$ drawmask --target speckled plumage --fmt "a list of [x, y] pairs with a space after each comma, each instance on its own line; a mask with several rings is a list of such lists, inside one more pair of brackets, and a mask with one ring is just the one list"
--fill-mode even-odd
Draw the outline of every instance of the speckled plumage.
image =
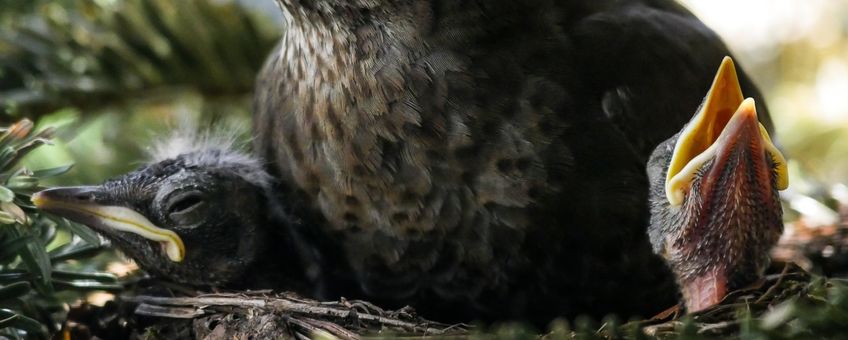
[[[279, 0], [286, 22], [283, 37], [258, 78], [255, 101], [256, 150], [271, 163], [270, 172], [279, 179], [279, 200], [304, 221], [299, 232], [314, 240], [327, 278], [321, 292], [327, 297], [342, 295], [399, 305], [411, 304], [435, 319], [519, 317], [539, 321], [558, 315], [617, 313], [647, 315], [672, 305], [675, 299], [673, 280], [664, 265], [652, 253], [644, 232], [648, 222], [648, 184], [644, 166], [654, 147], [680, 129], [699, 104], [722, 57], [729, 54], [719, 38], [683, 8], [670, 1], [623, 1]], [[742, 76], [744, 93], [756, 96], [758, 91]]]

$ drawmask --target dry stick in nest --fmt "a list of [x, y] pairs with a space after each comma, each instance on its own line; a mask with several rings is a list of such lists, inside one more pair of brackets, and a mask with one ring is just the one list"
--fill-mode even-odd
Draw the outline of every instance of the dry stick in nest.
[[357, 301], [321, 302], [297, 298], [291, 295], [279, 295], [273, 296], [245, 293], [238, 294], [215, 294], [187, 297], [128, 296], [123, 298], [128, 301], [139, 303], [137, 314], [160, 317], [189, 319], [211, 314], [206, 310], [211, 307], [227, 308], [233, 311], [266, 313], [283, 316], [282, 321], [311, 333], [322, 333], [345, 339], [354, 339], [358, 337], [358, 333], [344, 327], [341, 323], [368, 323], [370, 327], [352, 326], [359, 332], [377, 332], [387, 328], [400, 332], [421, 335], [434, 335], [461, 334], [467, 332], [468, 327], [464, 325], [446, 325], [414, 317], [403, 310], [395, 312], [387, 312], [369, 303]]

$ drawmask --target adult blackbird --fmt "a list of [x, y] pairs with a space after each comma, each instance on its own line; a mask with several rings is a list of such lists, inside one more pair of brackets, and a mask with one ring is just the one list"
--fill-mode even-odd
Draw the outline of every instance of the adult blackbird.
[[[785, 163], [764, 132], [772, 126], [765, 108], [726, 94], [725, 88], [739, 89], [731, 62], [725, 61], [707, 98], [690, 123], [676, 135], [698, 107], [727, 49], [717, 36], [685, 9], [671, 1], [278, 0], [286, 21], [283, 37], [258, 78], [255, 99], [255, 152], [268, 163], [208, 141], [166, 148], [170, 153], [135, 172], [96, 187], [52, 189], [33, 196], [37, 206], [94, 226], [152, 273], [190, 284], [256, 288], [296, 288], [324, 298], [362, 298], [391, 306], [412, 305], [425, 317], [451, 321], [521, 319], [542, 323], [556, 316], [617, 314], [646, 316], [675, 304], [678, 281], [689, 308], [695, 310], [716, 302], [727, 290], [746, 285], [762, 271], [767, 249], [780, 229], [776, 190], [785, 184]], [[741, 72], [741, 92], [758, 99], [762, 95]]]

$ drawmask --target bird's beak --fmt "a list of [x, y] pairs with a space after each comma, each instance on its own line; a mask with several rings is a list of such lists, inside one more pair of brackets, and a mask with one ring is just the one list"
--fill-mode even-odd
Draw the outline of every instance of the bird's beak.
[[[779, 191], [788, 187], [788, 174], [786, 161], [783, 155], [773, 144], [766, 130], [758, 121], [754, 100], [749, 98], [744, 101], [733, 62], [729, 57], [725, 57], [704, 102], [694, 117], [681, 133], [675, 146], [668, 170], [665, 186], [668, 201], [675, 206], [682, 204], [691, 187], [692, 181], [706, 162], [714, 161], [713, 171], [722, 171], [727, 170], [721, 164], [725, 163], [729, 157], [737, 155], [738, 150], [757, 156], [751, 170], [756, 170], [759, 188], [748, 188], [762, 190], [769, 193], [774, 185]], [[765, 157], [771, 157], [777, 181], [773, 186], [769, 175], [772, 171]], [[715, 177], [708, 174], [705, 183], [714, 184], [710, 179]]]
[[89, 226], [95, 229], [108, 233], [116, 231], [132, 233], [161, 244], [166, 255], [171, 261], [178, 262], [183, 260], [185, 253], [185, 247], [180, 237], [172, 231], [158, 227], [141, 214], [130, 208], [105, 202], [99, 202], [99, 187], [60, 187], [46, 190], [33, 194], [31, 200], [37, 208]]

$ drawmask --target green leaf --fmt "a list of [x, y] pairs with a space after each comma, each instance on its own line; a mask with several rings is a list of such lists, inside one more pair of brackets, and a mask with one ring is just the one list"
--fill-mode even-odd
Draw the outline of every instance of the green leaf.
[[52, 291], [52, 287], [50, 282], [51, 278], [52, 266], [51, 260], [46, 251], [45, 246], [38, 238], [33, 238], [30, 242], [26, 242], [26, 245], [19, 254], [22, 260], [30, 270], [36, 273], [37, 279], [34, 283], [36, 284], [36, 288], [46, 292]]
[[5, 165], [9, 163], [7, 162], [12, 159], [14, 159], [13, 158], [15, 154], [15, 148], [11, 146], [7, 146], [0, 151], [0, 164], [3, 164], [4, 166], [0, 168], [0, 170], [6, 170]]
[[22, 281], [21, 282], [17, 282], [1, 287], [0, 288], [0, 301], [6, 300], [19, 297], [25, 295], [31, 290], [31, 286], [28, 282]]
[[[37, 228], [42, 244], [49, 245], [56, 237], [58, 233], [58, 229], [56, 223], [45, 223], [41, 222], [32, 226], [33, 228]], [[41, 219], [41, 221], [50, 221], [45, 219]]]
[[0, 284], [9, 283], [13, 283], [22, 280], [29, 280], [32, 276], [30, 273], [22, 271], [9, 271], [5, 272], [0, 272]]
[[27, 244], [34, 241], [34, 236], [25, 236], [21, 237], [11, 238], [0, 244], [0, 263], [1, 263], [7, 260], [11, 261], [15, 257], [19, 254], [20, 250], [24, 248]]
[[74, 164], [69, 164], [67, 165], [50, 168], [37, 170], [33, 171], [33, 177], [40, 178], [48, 178], [58, 176], [63, 174], [67, 172], [73, 168]]
[[15, 321], [19, 315], [15, 314], [10, 316], [4, 315], [0, 315], [0, 329], [6, 328], [12, 326], [14, 321]]
[[38, 178], [27, 176], [15, 176], [7, 180], [6, 187], [13, 190], [22, 190], [33, 189], [37, 187], [39, 182]]
[[13, 217], [17, 223], [24, 225], [27, 224], [28, 218], [26, 214], [20, 207], [13, 203], [9, 202], [0, 202], [0, 210], [7, 213]]
[[0, 224], [6, 225], [10, 225], [15, 223], [16, 222], [15, 217], [8, 213], [4, 211], [0, 211]]
[[83, 280], [94, 281], [102, 283], [114, 283], [118, 282], [117, 277], [113, 274], [109, 273], [93, 272], [78, 272], [59, 270], [53, 270], [53, 277], [58, 280], [72, 281], [75, 280]]
[[64, 246], [57, 248], [50, 252], [50, 258], [52, 262], [59, 262], [71, 259], [76, 259], [88, 257], [96, 255], [101, 251], [102, 247], [88, 244], [84, 245]]
[[98, 234], [88, 227], [79, 223], [71, 222], [66, 219], [56, 219], [60, 226], [66, 229], [75, 235], [79, 236], [82, 239], [89, 244], [96, 246], [102, 245], [102, 241]]
[[41, 137], [30, 140], [26, 144], [18, 146], [14, 153], [12, 158], [3, 161], [6, 163], [0, 163], [1, 164], [0, 168], [4, 168], [11, 165], [16, 164], [25, 156], [29, 153], [36, 149], [40, 146], [46, 144], [50, 144], [50, 141], [47, 139]]
[[0, 329], [4, 326], [16, 328], [26, 331], [32, 335], [43, 339], [47, 339], [47, 328], [38, 321], [34, 319], [16, 313], [8, 309], [0, 309], [0, 325]]
[[57, 289], [80, 290], [90, 291], [95, 290], [99, 290], [117, 292], [122, 290], [125, 288], [119, 284], [107, 284], [94, 281], [72, 281], [58, 280], [54, 279], [52, 282]]
[[4, 186], [0, 186], [0, 202], [12, 202], [14, 199], [15, 195], [13, 191], [8, 188]]

